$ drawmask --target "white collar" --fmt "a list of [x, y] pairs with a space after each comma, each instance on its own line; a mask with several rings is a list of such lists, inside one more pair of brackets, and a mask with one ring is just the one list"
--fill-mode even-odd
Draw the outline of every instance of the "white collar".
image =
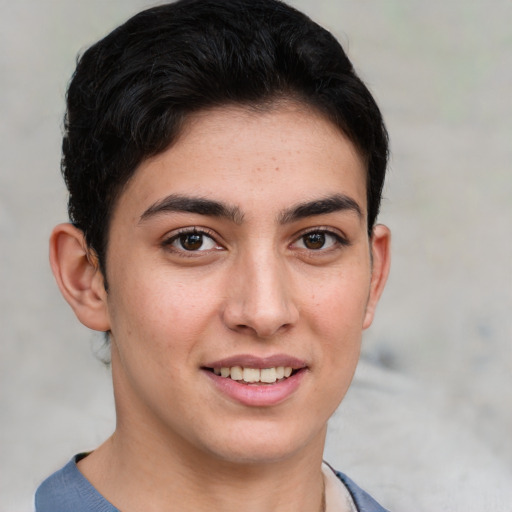
[[323, 462], [322, 465], [322, 472], [324, 477], [325, 489], [325, 503], [326, 505], [325, 512], [357, 512], [357, 509], [351, 495], [345, 485], [336, 475], [331, 467], [327, 463]]

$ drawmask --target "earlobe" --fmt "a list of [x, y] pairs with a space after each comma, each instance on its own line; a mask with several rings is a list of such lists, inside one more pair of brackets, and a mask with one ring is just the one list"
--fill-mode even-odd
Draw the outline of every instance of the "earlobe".
[[368, 328], [372, 323], [377, 305], [386, 283], [390, 267], [390, 250], [391, 234], [389, 229], [383, 225], [375, 225], [372, 236], [370, 241], [372, 254], [372, 273], [370, 291], [364, 319], [363, 324], [364, 329]]
[[67, 223], [55, 227], [50, 238], [50, 264], [61, 293], [74, 311], [80, 322], [91, 329], [99, 331], [108, 331], [110, 327], [107, 303], [107, 296], [104, 286], [104, 280], [97, 261], [87, 248], [84, 237], [83, 232], [71, 224]]

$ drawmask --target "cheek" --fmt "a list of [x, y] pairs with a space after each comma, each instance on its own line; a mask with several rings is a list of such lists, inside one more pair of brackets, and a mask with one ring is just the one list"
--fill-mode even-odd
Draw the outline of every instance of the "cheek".
[[[212, 308], [207, 308], [209, 301], [205, 293], [199, 293], [196, 287], [186, 285], [178, 280], [171, 281], [165, 278], [162, 273], [158, 276], [140, 272], [125, 276], [117, 275], [118, 282], [123, 285], [111, 291], [110, 304], [112, 323], [112, 341], [116, 348], [116, 383], [118, 389], [123, 389], [125, 396], [136, 396], [145, 403], [158, 410], [162, 404], [173, 404], [173, 407], [178, 407], [177, 399], [186, 387], [189, 377], [190, 367], [197, 365], [197, 349], [207, 336], [205, 332], [210, 322]], [[159, 413], [165, 415], [164, 409]]]
[[314, 337], [321, 341], [318, 345], [318, 363], [322, 371], [321, 383], [323, 396], [336, 408], [349, 386], [359, 359], [363, 325], [369, 288], [369, 273], [357, 268], [352, 272], [338, 273], [320, 287], [311, 292], [308, 310], [304, 312], [310, 319], [309, 323]]
[[335, 338], [342, 339], [346, 337], [353, 337], [355, 333], [361, 333], [368, 298], [370, 281], [369, 273], [354, 268], [353, 272], [348, 271], [333, 274], [319, 286], [310, 287], [308, 302], [302, 306], [312, 318], [314, 327], [322, 332], [329, 338]]
[[211, 290], [219, 289], [212, 284], [199, 280], [192, 281], [163, 273], [140, 272], [116, 276], [117, 282], [122, 284], [119, 288], [111, 291], [109, 305], [112, 323], [112, 333], [117, 340], [138, 345], [148, 352], [163, 351], [172, 346], [174, 352], [190, 345], [200, 332], [204, 330], [216, 313], [216, 304], [221, 298]]

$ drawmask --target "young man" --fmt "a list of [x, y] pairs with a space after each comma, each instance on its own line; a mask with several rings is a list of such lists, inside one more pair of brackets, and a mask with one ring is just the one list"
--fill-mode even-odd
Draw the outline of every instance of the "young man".
[[387, 135], [377, 106], [334, 37], [299, 12], [275, 0], [186, 0], [141, 12], [82, 55], [69, 88], [63, 152], [63, 172], [68, 187], [71, 224], [57, 225], [50, 240], [51, 265], [60, 289], [83, 325], [109, 334], [117, 421], [115, 433], [92, 453], [79, 455], [40, 486], [36, 495], [36, 511], [177, 511], [230, 510], [316, 512], [385, 510], [351, 481], [322, 462], [327, 422], [349, 387], [358, 360], [362, 331], [370, 325], [389, 269], [389, 230], [376, 222], [387, 161]]

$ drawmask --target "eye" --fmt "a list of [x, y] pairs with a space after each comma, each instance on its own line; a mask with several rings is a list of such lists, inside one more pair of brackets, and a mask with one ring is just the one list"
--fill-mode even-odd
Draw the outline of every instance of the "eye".
[[323, 230], [316, 230], [318, 231], [313, 231], [303, 234], [293, 245], [297, 248], [315, 251], [331, 249], [337, 245], [348, 245], [348, 242], [340, 236], [331, 232]]
[[191, 231], [183, 231], [173, 236], [164, 242], [164, 245], [178, 251], [199, 252], [215, 249], [219, 249], [220, 247], [212, 237], [205, 233], [194, 229]]

